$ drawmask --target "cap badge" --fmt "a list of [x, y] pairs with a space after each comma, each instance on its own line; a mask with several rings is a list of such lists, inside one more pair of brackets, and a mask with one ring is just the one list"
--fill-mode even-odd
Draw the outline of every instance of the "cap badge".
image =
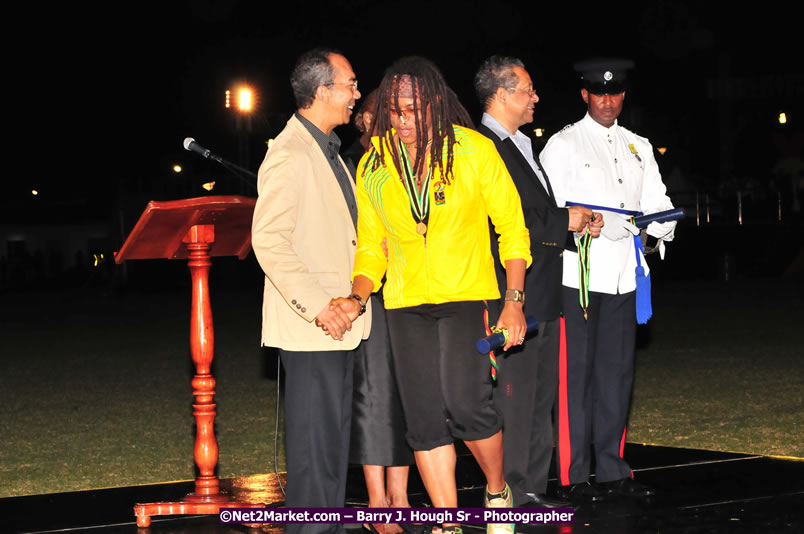
[[607, 81], [611, 81], [613, 77], [613, 76], [612, 72], [608, 71], [606, 71], [603, 76], [604, 80]]

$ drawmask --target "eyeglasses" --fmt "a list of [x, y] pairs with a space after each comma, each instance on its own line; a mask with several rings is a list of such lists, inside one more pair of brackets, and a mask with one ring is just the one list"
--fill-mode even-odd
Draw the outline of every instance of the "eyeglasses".
[[532, 88], [528, 89], [514, 88], [516, 91], [520, 91], [528, 94], [528, 96], [532, 98], [532, 97], [536, 96], [536, 90]]
[[349, 86], [353, 88], [353, 90], [358, 90], [358, 80], [354, 80], [354, 81], [344, 83], [332, 82], [331, 82], [325, 85], [329, 86], [333, 86], [338, 85]]

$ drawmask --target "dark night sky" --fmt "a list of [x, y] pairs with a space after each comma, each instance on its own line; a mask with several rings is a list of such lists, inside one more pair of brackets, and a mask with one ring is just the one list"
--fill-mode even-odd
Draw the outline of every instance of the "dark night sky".
[[[13, 195], [27, 196], [33, 186], [43, 189], [42, 198], [88, 198], [101, 203], [112, 196], [120, 179], [160, 177], [170, 180], [169, 166], [175, 161], [184, 163], [192, 172], [213, 174], [212, 164], [182, 149], [181, 142], [188, 135], [228, 160], [237, 161], [237, 137], [222, 104], [224, 90], [238, 80], [246, 80], [259, 91], [259, 108], [253, 119], [248, 166], [255, 171], [264, 152], [263, 142], [278, 132], [293, 109], [287, 77], [298, 54], [318, 44], [339, 47], [351, 61], [364, 90], [376, 87], [385, 65], [400, 55], [419, 54], [434, 59], [473, 115], [480, 116], [470, 83], [480, 60], [493, 53], [517, 55], [526, 62], [540, 96], [535, 122], [553, 131], [580, 118], [584, 112], [571, 64], [584, 57], [610, 54], [632, 57], [638, 62], [626, 106], [646, 110], [644, 123], [633, 128], [653, 141], [671, 144], [689, 136], [679, 131], [692, 128], [698, 134], [711, 130], [718, 103], [707, 96], [707, 82], [718, 73], [757, 78], [802, 72], [799, 33], [791, 8], [770, 9], [774, 3], [765, 2], [761, 13], [724, 12], [701, 2], [594, 3], [556, 2], [548, 8], [546, 2], [475, 1], [379, 3], [365, 0], [272, 2], [190, 0], [173, 2], [109, 3], [100, 8], [54, 7], [44, 14], [28, 11], [6, 20], [20, 22], [26, 40], [8, 43], [10, 66], [13, 97], [10, 113], [21, 118], [13, 149], [25, 164], [25, 171], [9, 185]], [[354, 134], [347, 125], [338, 131], [347, 141]], [[781, 101], [760, 104], [780, 107], [798, 103]], [[284, 5], [296, 14], [280, 13], [278, 6]]]

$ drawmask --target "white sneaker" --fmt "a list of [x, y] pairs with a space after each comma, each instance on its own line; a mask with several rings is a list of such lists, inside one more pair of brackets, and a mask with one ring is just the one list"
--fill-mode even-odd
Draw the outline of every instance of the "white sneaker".
[[[505, 489], [501, 493], [495, 494], [491, 500], [487, 487], [485, 492], [484, 503], [485, 508], [513, 508], [513, 497], [510, 488], [506, 483]], [[515, 523], [487, 523], [487, 534], [515, 534]]]

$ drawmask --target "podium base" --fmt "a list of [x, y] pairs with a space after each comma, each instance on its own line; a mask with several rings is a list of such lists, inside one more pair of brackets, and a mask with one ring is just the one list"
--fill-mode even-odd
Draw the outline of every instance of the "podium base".
[[133, 507], [136, 518], [136, 523], [139, 528], [148, 528], [151, 523], [151, 517], [156, 516], [185, 515], [218, 515], [221, 508], [263, 508], [267, 505], [260, 503], [250, 503], [238, 501], [225, 494], [209, 495], [198, 495], [194, 493], [187, 495], [183, 501], [138, 504]]

